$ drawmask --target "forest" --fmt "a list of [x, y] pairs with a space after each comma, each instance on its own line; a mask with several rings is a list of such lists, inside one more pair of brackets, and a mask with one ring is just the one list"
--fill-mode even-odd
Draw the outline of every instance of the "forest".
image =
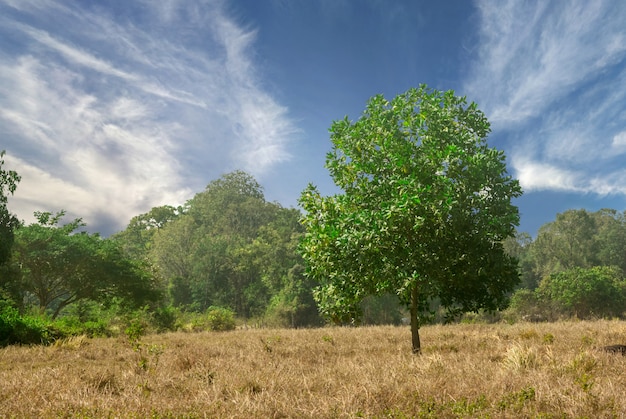
[[[213, 181], [182, 206], [160, 206], [133, 218], [125, 229], [109, 237], [86, 233], [81, 219], [66, 221], [63, 213], [37, 212], [37, 222], [29, 225], [19, 224], [3, 205], [3, 248], [11, 242], [10, 251], [4, 249], [0, 280], [0, 344], [48, 342], [71, 335], [106, 336], [168, 331], [228, 330], [237, 327], [270, 327], [293, 328], [322, 326], [330, 320], [320, 316], [313, 294], [316, 284], [304, 274], [305, 269], [298, 248], [303, 232], [300, 210], [265, 201], [262, 187], [250, 174], [236, 170]], [[589, 212], [583, 209], [573, 209], [557, 215], [555, 220], [542, 226], [534, 239], [528, 233], [519, 233], [503, 242], [506, 252], [518, 260], [520, 283], [511, 295], [509, 308], [493, 312], [465, 313], [453, 320], [465, 322], [492, 321], [550, 321], [569, 318], [622, 318], [626, 298], [626, 284], [623, 273], [626, 267], [626, 214], [611, 209]], [[407, 319], [406, 309], [393, 296], [383, 295], [365, 298], [361, 303], [359, 316], [351, 324], [400, 324]], [[448, 321], [435, 303], [422, 315], [430, 323]]]

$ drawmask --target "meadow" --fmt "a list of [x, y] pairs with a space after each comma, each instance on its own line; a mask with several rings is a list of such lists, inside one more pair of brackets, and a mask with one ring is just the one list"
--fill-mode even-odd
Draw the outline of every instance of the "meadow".
[[626, 411], [626, 357], [599, 350], [601, 346], [626, 342], [626, 323], [614, 320], [543, 323], [434, 325], [421, 328], [423, 353], [417, 357], [411, 353], [409, 328], [386, 326], [356, 328], [282, 329], [240, 329], [231, 332], [173, 333], [142, 336], [134, 340], [125, 336], [102, 338], [73, 337], [48, 346], [13, 346], [0, 349], [0, 417], [61, 417], [312, 418], [450, 418], [465, 417], [592, 418], [623, 417]]

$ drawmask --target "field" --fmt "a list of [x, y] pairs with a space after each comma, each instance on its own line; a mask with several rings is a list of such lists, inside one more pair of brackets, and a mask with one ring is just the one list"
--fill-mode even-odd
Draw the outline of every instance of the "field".
[[622, 417], [626, 411], [626, 357], [598, 350], [600, 346], [626, 342], [626, 323], [617, 321], [506, 324], [465, 324], [422, 327], [423, 355], [411, 355], [409, 327], [326, 328], [306, 330], [285, 330], [255, 329], [216, 333], [177, 333], [143, 336], [136, 342], [124, 337], [104, 339], [72, 338], [51, 346], [9, 347], [0, 350], [0, 417], [160, 417], [309, 418], [376, 417], [406, 418], [491, 417], [591, 418]]

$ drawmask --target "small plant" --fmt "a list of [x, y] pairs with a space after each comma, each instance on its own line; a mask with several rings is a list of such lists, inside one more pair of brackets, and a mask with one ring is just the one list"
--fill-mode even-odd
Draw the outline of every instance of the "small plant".
[[594, 384], [593, 376], [592, 375], [587, 373], [584, 373], [577, 377], [576, 377], [575, 381], [581, 388], [584, 392], [589, 392], [593, 386]]
[[273, 351], [272, 347], [271, 346], [268, 341], [263, 340], [263, 338], [260, 339], [264, 349], [267, 353], [272, 353]]
[[516, 392], [505, 394], [498, 404], [498, 406], [501, 410], [505, 410], [510, 408], [516, 411], [521, 410], [526, 403], [535, 400], [535, 388], [531, 386], [522, 389]]
[[594, 339], [585, 335], [583, 337], [582, 335], [581, 342], [585, 345], [591, 345], [594, 343]]
[[146, 327], [144, 323], [137, 319], [133, 319], [124, 331], [129, 340], [133, 343], [138, 343], [140, 337], [146, 334]]
[[597, 359], [593, 357], [587, 353], [581, 351], [574, 359], [568, 367], [571, 372], [576, 373], [588, 373], [592, 371], [596, 368], [597, 364]]
[[451, 412], [459, 417], [463, 417], [467, 415], [474, 416], [481, 411], [487, 408], [488, 404], [486, 396], [484, 394], [473, 400], [462, 398], [458, 401], [453, 402], [450, 407]]
[[554, 341], [554, 335], [550, 333], [547, 333], [543, 335], [543, 343], [546, 344], [552, 344]]

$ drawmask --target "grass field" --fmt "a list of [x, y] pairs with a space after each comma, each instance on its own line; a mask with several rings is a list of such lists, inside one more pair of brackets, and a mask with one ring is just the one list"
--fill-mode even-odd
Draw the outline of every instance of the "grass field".
[[125, 337], [102, 339], [73, 338], [51, 346], [9, 347], [0, 350], [0, 417], [149, 417], [328, 418], [343, 417], [438, 418], [467, 417], [600, 418], [625, 416], [626, 407], [626, 357], [601, 351], [597, 347], [626, 342], [626, 323], [618, 321], [596, 321], [535, 324], [466, 324], [422, 327], [423, 355], [413, 356], [410, 349], [409, 327], [326, 328], [307, 330], [241, 330], [219, 333], [175, 333], [145, 336], [134, 342]]

